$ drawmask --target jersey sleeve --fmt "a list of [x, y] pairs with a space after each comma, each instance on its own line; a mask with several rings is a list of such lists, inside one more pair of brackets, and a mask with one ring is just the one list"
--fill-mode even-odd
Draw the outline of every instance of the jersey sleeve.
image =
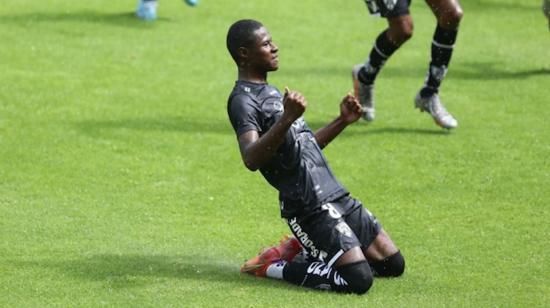
[[259, 119], [260, 111], [253, 100], [249, 96], [242, 94], [238, 94], [231, 98], [228, 108], [228, 113], [230, 121], [237, 135], [238, 136], [250, 130], [254, 130], [260, 133], [262, 132]]

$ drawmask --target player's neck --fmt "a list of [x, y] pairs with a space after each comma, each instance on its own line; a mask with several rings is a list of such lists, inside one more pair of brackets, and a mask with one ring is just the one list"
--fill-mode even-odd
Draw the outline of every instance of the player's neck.
[[245, 70], [239, 68], [238, 75], [238, 79], [253, 83], [267, 83], [267, 72], [263, 71]]

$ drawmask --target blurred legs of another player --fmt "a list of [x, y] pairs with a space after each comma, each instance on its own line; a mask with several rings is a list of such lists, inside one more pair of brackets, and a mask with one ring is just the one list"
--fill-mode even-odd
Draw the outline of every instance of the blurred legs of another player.
[[141, 19], [148, 21], [156, 20], [157, 16], [157, 8], [158, 4], [157, 0], [139, 0], [138, 5], [136, 12], [136, 16]]
[[[355, 66], [352, 72], [355, 94], [363, 107], [363, 118], [368, 121], [373, 121], [375, 116], [373, 88], [375, 80], [385, 63], [391, 56], [396, 51], [413, 35], [413, 21], [409, 11], [410, 0], [365, 0], [371, 13], [377, 9], [379, 14], [387, 19], [389, 27], [379, 34], [375, 41], [368, 58], [365, 63]], [[430, 114], [438, 126], [448, 129], [456, 128], [458, 124], [457, 120], [446, 110], [439, 98], [439, 88], [446, 74], [451, 58], [459, 24], [462, 17], [462, 10], [457, 0], [425, 0], [437, 19], [437, 23], [431, 46], [431, 59], [424, 85], [415, 98], [415, 107]]]

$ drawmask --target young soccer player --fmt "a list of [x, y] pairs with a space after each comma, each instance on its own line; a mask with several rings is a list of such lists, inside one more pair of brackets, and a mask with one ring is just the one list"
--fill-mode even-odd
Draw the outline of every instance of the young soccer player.
[[[404, 258], [374, 216], [337, 181], [321, 150], [349, 125], [361, 118], [361, 107], [357, 99], [349, 94], [344, 97], [340, 104], [340, 115], [326, 126], [313, 133], [304, 120], [303, 115], [307, 108], [307, 101], [301, 93], [285, 88], [284, 96], [267, 82], [267, 73], [279, 69], [278, 49], [267, 30], [260, 22], [253, 20], [239, 20], [230, 27], [227, 36], [227, 47], [237, 66], [238, 78], [228, 100], [227, 111], [232, 125], [236, 133], [242, 159], [246, 167], [252, 171], [259, 170], [267, 181], [279, 191], [281, 215], [287, 222], [295, 237], [282, 241], [281, 245], [267, 249], [244, 264], [240, 271], [254, 275], [282, 279], [296, 285], [339, 292], [363, 294], [372, 286], [374, 276], [400, 276], [404, 271]], [[299, 261], [294, 257], [303, 248], [310, 257]]]
[[[364, 0], [372, 14], [378, 14], [387, 19], [389, 27], [380, 33], [376, 39], [366, 62], [355, 66], [352, 72], [356, 93], [363, 108], [363, 118], [368, 121], [374, 121], [375, 115], [374, 84], [377, 76], [384, 64], [398, 48], [413, 35], [413, 21], [409, 11], [410, 0]], [[457, 120], [448, 112], [441, 102], [438, 94], [440, 85], [447, 73], [463, 12], [458, 0], [425, 0], [438, 20], [431, 45], [431, 59], [424, 85], [414, 99], [416, 108], [430, 113], [437, 125], [447, 129], [457, 128], [458, 124]]]

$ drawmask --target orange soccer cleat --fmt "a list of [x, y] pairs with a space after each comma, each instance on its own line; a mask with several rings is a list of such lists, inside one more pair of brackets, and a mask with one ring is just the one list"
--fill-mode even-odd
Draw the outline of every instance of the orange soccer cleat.
[[266, 277], [266, 269], [273, 263], [282, 260], [289, 262], [302, 250], [302, 247], [298, 240], [294, 237], [284, 236], [279, 245], [265, 249], [257, 256], [245, 262], [245, 263], [241, 268], [241, 272], [246, 273], [260, 277]]
[[281, 240], [279, 246], [275, 247], [279, 253], [281, 259], [286, 261], [289, 262], [293, 260], [296, 255], [302, 251], [302, 247], [300, 242], [293, 236], [291, 236], [285, 235]]

